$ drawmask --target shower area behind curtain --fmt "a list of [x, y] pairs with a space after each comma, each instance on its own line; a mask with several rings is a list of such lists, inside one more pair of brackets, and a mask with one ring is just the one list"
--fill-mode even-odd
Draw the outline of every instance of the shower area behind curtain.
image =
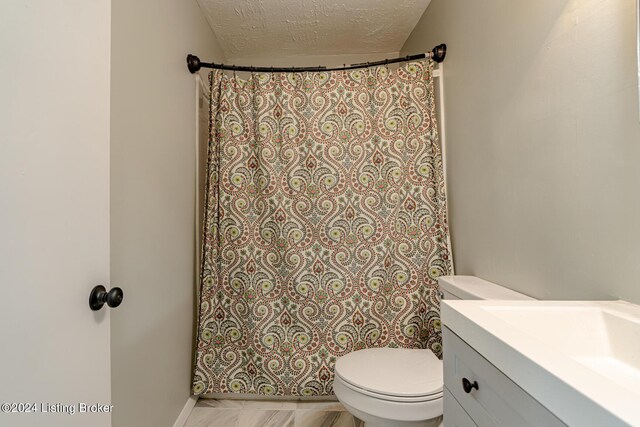
[[336, 358], [353, 351], [374, 347], [428, 348], [441, 355], [437, 277], [451, 272], [442, 158], [436, 123], [432, 61], [408, 63], [391, 72], [385, 67], [330, 72], [254, 74], [248, 81], [226, 75], [218, 70], [210, 73], [210, 117], [197, 344], [193, 386], [193, 394], [220, 393], [283, 396], [322, 396], [332, 394], [333, 369]]

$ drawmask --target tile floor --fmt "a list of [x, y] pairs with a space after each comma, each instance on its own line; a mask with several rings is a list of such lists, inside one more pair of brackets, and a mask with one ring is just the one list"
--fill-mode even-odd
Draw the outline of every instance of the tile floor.
[[350, 414], [339, 402], [331, 401], [324, 402], [308, 401], [262, 401], [201, 399], [197, 403], [186, 422], [185, 427], [363, 427], [364, 423]]

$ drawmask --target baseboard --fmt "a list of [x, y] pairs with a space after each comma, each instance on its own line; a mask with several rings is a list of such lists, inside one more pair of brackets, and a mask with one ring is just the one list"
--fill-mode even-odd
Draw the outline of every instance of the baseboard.
[[198, 400], [198, 396], [191, 396], [187, 401], [185, 405], [174, 423], [173, 427], [184, 427], [185, 424], [192, 410], [195, 406]]

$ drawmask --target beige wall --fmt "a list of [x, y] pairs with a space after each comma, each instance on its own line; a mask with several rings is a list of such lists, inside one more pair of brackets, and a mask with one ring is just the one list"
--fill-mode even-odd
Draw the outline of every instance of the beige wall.
[[640, 132], [635, 57], [635, 0], [485, 0], [434, 0], [403, 48], [402, 54], [422, 52], [443, 41], [450, 47], [445, 65], [447, 130], [448, 182], [454, 255], [458, 274], [474, 274], [538, 298], [551, 299], [601, 299], [620, 298], [640, 303]]
[[113, 285], [122, 287], [126, 296], [122, 306], [112, 312], [112, 375], [113, 425], [122, 427], [171, 426], [189, 397], [192, 360], [192, 342], [194, 311], [195, 93], [194, 77], [186, 70], [185, 57], [187, 53], [196, 53], [204, 60], [223, 60], [221, 50], [194, 0], [112, 0], [111, 182], [111, 277]]

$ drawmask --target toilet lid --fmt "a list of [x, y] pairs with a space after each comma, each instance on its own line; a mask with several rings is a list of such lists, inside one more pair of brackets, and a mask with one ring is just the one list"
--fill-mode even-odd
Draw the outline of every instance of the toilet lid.
[[441, 393], [443, 388], [443, 363], [430, 350], [414, 349], [381, 348], [356, 351], [341, 357], [336, 361], [335, 372], [345, 381], [356, 387], [372, 392], [389, 396], [408, 397], [422, 397]]

